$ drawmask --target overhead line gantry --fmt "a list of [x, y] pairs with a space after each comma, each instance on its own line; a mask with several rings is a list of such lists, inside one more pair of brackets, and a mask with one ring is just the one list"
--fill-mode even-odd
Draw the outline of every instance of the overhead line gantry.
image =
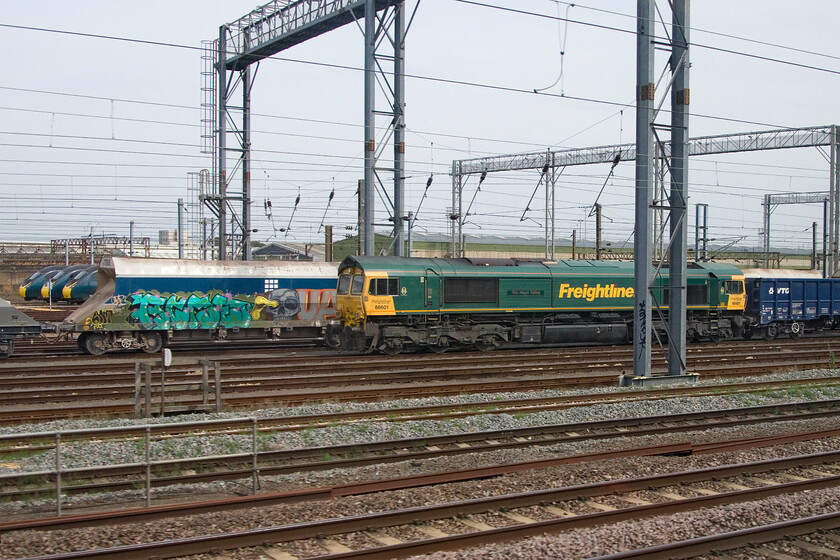
[[[359, 194], [365, 213], [359, 220], [364, 254], [369, 255], [374, 253], [374, 212], [376, 187], [381, 187], [393, 218], [395, 255], [403, 255], [404, 172], [405, 162], [404, 73], [406, 22], [404, 0], [274, 0], [259, 7], [236, 21], [220, 26], [218, 39], [205, 42], [203, 58], [205, 63], [202, 107], [203, 151], [213, 156], [211, 188], [201, 196], [203, 203], [213, 214], [219, 224], [218, 233], [219, 259], [233, 258], [250, 259], [251, 205], [251, 148], [250, 99], [256, 71], [251, 72], [252, 65], [305, 41], [356, 21], [364, 36], [364, 185]], [[388, 98], [387, 109], [376, 111], [375, 90], [377, 76], [385, 83], [382, 90]], [[376, 166], [389, 142], [393, 145], [393, 165], [385, 167]], [[375, 118], [383, 115], [389, 122], [378, 145], [375, 136]], [[386, 193], [379, 171], [393, 172], [393, 199]], [[242, 188], [233, 192], [233, 177], [239, 174]], [[241, 106], [232, 102], [234, 93], [241, 88]], [[392, 73], [387, 75], [384, 61], [392, 61]], [[384, 54], [387, 44], [393, 48], [393, 54]], [[232, 166], [229, 170], [228, 162], [235, 159]]]

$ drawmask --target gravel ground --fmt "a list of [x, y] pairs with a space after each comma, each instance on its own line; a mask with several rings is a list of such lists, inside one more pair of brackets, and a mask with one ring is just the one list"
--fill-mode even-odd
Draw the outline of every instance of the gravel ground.
[[[80, 550], [109, 543], [114, 545], [268, 526], [450, 501], [659, 473], [837, 449], [840, 440], [834, 439], [743, 452], [691, 457], [650, 457], [603, 461], [525, 472], [489, 479], [337, 499], [330, 502], [306, 503], [172, 519], [137, 525], [50, 532], [24, 532], [4, 534], [0, 544], [0, 558], [17, 558], [68, 550]], [[715, 529], [711, 525], [739, 527], [836, 509], [840, 500], [840, 489], [775, 498], [771, 500], [626, 524], [626, 531], [611, 527], [536, 538], [519, 543], [429, 556], [435, 558], [578, 558], [696, 536]], [[276, 449], [514, 427], [751, 406], [771, 403], [836, 398], [838, 389], [798, 389], [791, 394], [775, 393], [672, 399], [652, 402], [599, 405], [526, 415], [484, 415], [448, 421], [371, 422], [292, 433], [279, 433], [260, 441], [262, 445]], [[766, 425], [645, 438], [622, 438], [605, 442], [585, 442], [520, 450], [498, 450], [488, 453], [341, 470], [275, 477], [263, 480], [263, 491], [323, 486], [431, 472], [676, 441], [698, 441], [746, 437], [767, 433]], [[98, 443], [68, 447], [63, 451], [64, 467], [127, 461], [137, 453], [137, 444]], [[451, 402], [477, 402], [536, 395], [490, 395], [370, 404], [327, 405], [257, 412], [259, 417]], [[175, 440], [154, 449], [158, 458], [231, 452], [241, 438], [216, 436], [203, 441]], [[244, 490], [238, 483], [217, 483], [200, 488], [172, 488], [155, 494], [173, 499], [187, 493], [194, 499]], [[20, 429], [16, 432], [126, 425], [128, 421], [90, 422], [73, 421]], [[839, 418], [807, 422], [786, 422], [773, 430], [780, 432], [840, 427]], [[55, 458], [50, 452], [20, 460], [20, 469], [52, 468]], [[49, 502], [2, 505], [0, 511], [7, 514], [48, 510]], [[138, 493], [126, 492], [108, 496], [109, 507], [137, 506]], [[223, 554], [227, 558], [268, 558], [264, 550], [251, 549]], [[774, 375], [774, 379], [835, 374], [827, 371]], [[439, 529], [449, 532], [464, 532], [453, 527], [442, 521]], [[73, 503], [83, 503], [89, 499], [102, 503], [101, 498], [78, 497]], [[543, 391], [542, 395], [585, 393]], [[200, 558], [219, 558], [210, 554]]]
[[[601, 420], [607, 418], [623, 418], [694, 412], [705, 410], [737, 408], [767, 404], [835, 398], [840, 394], [840, 387], [798, 389], [794, 392], [772, 392], [704, 397], [688, 397], [651, 401], [603, 404], [527, 414], [485, 414], [455, 419], [388, 422], [357, 422], [329, 427], [263, 434], [258, 437], [259, 450], [279, 450], [411, 438], [427, 436]], [[265, 418], [357, 410], [366, 410], [435, 404], [486, 402], [497, 400], [545, 396], [625, 392], [632, 389], [609, 388], [592, 391], [543, 391], [535, 393], [514, 393], [390, 401], [386, 403], [351, 403], [315, 405], [282, 409], [256, 410], [251, 416]], [[176, 438], [154, 442], [151, 451], [153, 460], [180, 459], [223, 454], [251, 452], [252, 441], [249, 435], [214, 435], [209, 437]], [[62, 468], [66, 469], [144, 461], [143, 442], [129, 441], [62, 445]], [[142, 425], [141, 421], [122, 419], [98, 421], [69, 420], [0, 430], [0, 434], [46, 431], [68, 431], [91, 428]], [[0, 472], [50, 470], [56, 465], [54, 452], [50, 451], [20, 459], [12, 464], [0, 464]], [[831, 369], [806, 372], [795, 372], [762, 377], [756, 379], [783, 379], [834, 375]], [[243, 418], [233, 414], [194, 415], [196, 419]], [[152, 420], [156, 424], [184, 421], [184, 417]]]
[[[326, 518], [337, 518], [392, 509], [616, 479], [818, 452], [838, 449], [840, 438], [742, 452], [690, 457], [647, 457], [628, 460], [612, 460], [518, 473], [487, 480], [465, 482], [343, 498], [327, 502], [293, 504], [164, 520], [129, 526], [102, 527], [50, 532], [31, 531], [6, 533], [0, 543], [0, 558], [8, 559], [102, 546], [108, 543], [117, 545], [286, 524]], [[727, 530], [778, 520], [830, 511], [840, 505], [840, 489], [829, 491], [810, 492], [757, 502], [634, 522], [617, 527], [576, 531], [557, 536], [544, 536], [518, 543], [481, 548], [471, 552], [441, 553], [433, 558], [575, 558], [686, 538], [712, 530], [710, 523], [728, 522]], [[266, 558], [261, 550], [252, 549], [226, 553], [225, 557], [240, 559]], [[434, 525], [450, 534], [466, 531], [466, 527], [457, 527], [449, 520]], [[579, 556], [556, 553], [566, 548], [581, 551]], [[699, 523], [699, 533], [688, 530]]]

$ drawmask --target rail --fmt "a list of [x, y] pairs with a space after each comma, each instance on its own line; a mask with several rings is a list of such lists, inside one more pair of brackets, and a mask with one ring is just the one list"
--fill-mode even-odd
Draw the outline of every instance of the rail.
[[[53, 481], [57, 515], [61, 515], [64, 494], [136, 488], [143, 483], [147, 508], [151, 503], [153, 487], [220, 480], [251, 479], [251, 493], [256, 494], [260, 487], [260, 476], [352, 467], [536, 445], [544, 446], [583, 440], [597, 441], [623, 437], [697, 431], [769, 422], [817, 419], [836, 416], [839, 401], [830, 400], [680, 414], [562, 424], [387, 441], [279, 450], [260, 451], [260, 423], [266, 419], [250, 418], [238, 420], [250, 424], [250, 451], [222, 455], [156, 460], [152, 458], [152, 434], [165, 438], [169, 430], [190, 427], [197, 438], [206, 437], [206, 428], [231, 424], [229, 420], [137, 426], [132, 432], [144, 443], [142, 460], [124, 464], [74, 468], [63, 468], [62, 453], [65, 439], [124, 433], [126, 428], [105, 428], [45, 433], [1, 435], [0, 442], [50, 438], [54, 440], [55, 466], [53, 470], [29, 471], [0, 475], [0, 486], [6, 489], [0, 495], [5, 501], [49, 495], [49, 481]], [[691, 453], [702, 453], [739, 448], [744, 442], [734, 441], [726, 444], [716, 443], [692, 445]], [[799, 435], [756, 437], [766, 445], [777, 445], [785, 441], [799, 441]], [[838, 436], [838, 429], [810, 433], [810, 439]], [[159, 473], [191, 471], [206, 471], [197, 474], [166, 476]], [[95, 480], [81, 485], [73, 485], [72, 480]], [[206, 472], [208, 464], [218, 467]], [[64, 486], [65, 479], [72, 483]]]

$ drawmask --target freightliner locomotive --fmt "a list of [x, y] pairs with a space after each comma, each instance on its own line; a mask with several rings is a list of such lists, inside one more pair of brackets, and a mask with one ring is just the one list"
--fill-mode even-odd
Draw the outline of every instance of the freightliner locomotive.
[[[329, 328], [327, 341], [348, 351], [378, 351], [390, 354], [424, 349], [440, 352], [455, 347], [488, 350], [508, 343], [624, 343], [631, 339], [634, 303], [634, 264], [630, 262], [576, 260], [542, 261], [511, 259], [432, 259], [348, 256], [340, 265], [336, 299], [336, 314], [341, 326]], [[752, 321], [745, 314], [745, 277], [741, 270], [731, 265], [712, 263], [690, 263], [687, 272], [687, 338], [721, 340], [751, 333]], [[667, 267], [653, 280], [653, 300], [658, 304], [653, 321], [657, 332], [664, 333], [663, 320], [668, 308]]]

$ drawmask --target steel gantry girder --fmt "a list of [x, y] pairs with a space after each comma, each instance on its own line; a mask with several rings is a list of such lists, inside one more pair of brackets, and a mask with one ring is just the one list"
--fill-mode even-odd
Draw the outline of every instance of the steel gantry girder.
[[[700, 137], [688, 139], [689, 155], [694, 156], [790, 148], [826, 146], [831, 146], [832, 125], [825, 126], [782, 129]], [[612, 163], [617, 156], [623, 161], [634, 161], [636, 157], [636, 144], [616, 144], [603, 146], [567, 149], [550, 151], [552, 158], [552, 165], [558, 167], [605, 163]], [[536, 152], [457, 160], [459, 174], [467, 175], [475, 173], [541, 169], [546, 161], [546, 150]], [[663, 142], [665, 156], [670, 157], [671, 153], [670, 142]]]
[[[458, 160], [453, 161], [452, 167], [453, 183], [453, 221], [457, 222], [462, 188], [458, 188], [459, 184], [463, 185], [469, 175], [485, 173], [528, 170], [541, 170], [546, 164], [555, 169], [569, 166], [613, 163], [617, 161], [636, 161], [636, 146], [632, 144], [615, 144], [602, 146], [534, 152]], [[836, 154], [837, 143], [834, 125], [794, 128], [699, 137], [688, 140], [688, 156], [698, 156], [766, 150], [834, 146], [831, 152], [835, 155], [830, 164], [831, 174], [829, 192], [836, 192], [838, 188], [838, 166]], [[666, 157], [671, 157], [671, 142], [664, 142], [659, 145]], [[839, 229], [836, 224], [840, 212], [831, 212], [830, 225], [834, 224], [835, 233]], [[453, 237], [453, 255], [463, 254], [463, 246], [456, 245]]]
[[[251, 206], [250, 183], [250, 101], [254, 78], [250, 70], [251, 65], [302, 42], [356, 21], [364, 37], [364, 111], [365, 133], [363, 141], [365, 154], [364, 189], [359, 195], [364, 201], [363, 245], [365, 254], [373, 254], [374, 229], [373, 225], [375, 192], [378, 185], [382, 188], [394, 221], [395, 254], [402, 255], [402, 226], [405, 149], [404, 140], [404, 63], [406, 24], [403, 0], [272, 0], [233, 22], [220, 26], [218, 39], [205, 44], [204, 61], [212, 60], [213, 72], [204, 71], [202, 116], [204, 151], [213, 157], [212, 188], [202, 195], [202, 202], [218, 220], [218, 258], [250, 258]], [[393, 172], [393, 199], [385, 192], [377, 173], [377, 162], [389, 140], [394, 146], [393, 165], [386, 169]], [[388, 98], [388, 110], [376, 112], [375, 97], [377, 79], [381, 80], [381, 89]], [[387, 116], [388, 122], [377, 150], [375, 121], [377, 114]], [[241, 177], [241, 190], [231, 191], [232, 179], [238, 173]], [[243, 103], [235, 105], [229, 102], [240, 88]], [[383, 65], [384, 60], [392, 61], [392, 74], [387, 74]], [[387, 46], [393, 47], [393, 54], [380, 54]]]

